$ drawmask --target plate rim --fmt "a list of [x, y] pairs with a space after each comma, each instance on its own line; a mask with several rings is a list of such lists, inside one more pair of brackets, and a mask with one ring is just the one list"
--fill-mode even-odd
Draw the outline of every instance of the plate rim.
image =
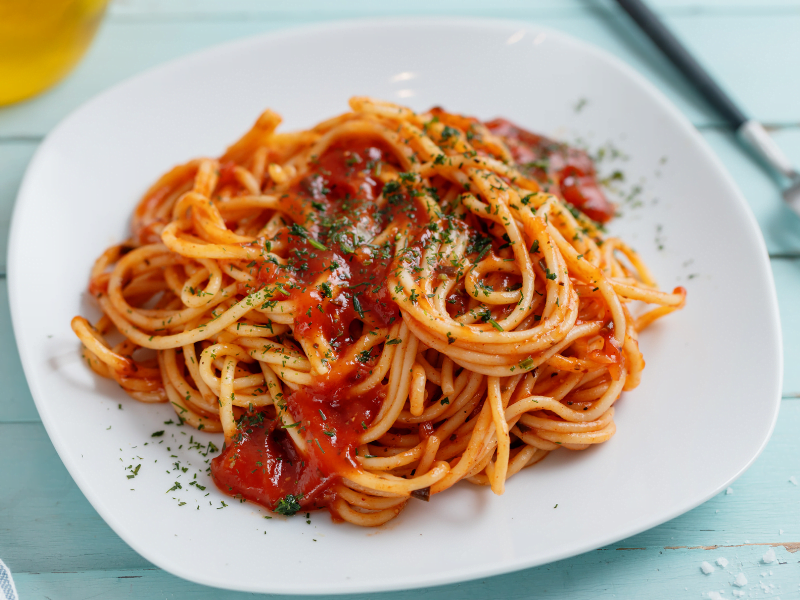
[[[24, 373], [42, 423], [60, 459], [84, 496], [112, 530], [137, 553], [161, 569], [187, 580], [220, 589], [290, 595], [373, 593], [415, 589], [445, 585], [506, 574], [551, 563], [611, 544], [658, 526], [695, 508], [719, 493], [742, 475], [762, 453], [773, 433], [781, 405], [784, 364], [782, 333], [774, 277], [762, 231], [749, 204], [720, 159], [684, 114], [647, 78], [625, 62], [608, 51], [556, 29], [519, 19], [440, 16], [390, 16], [344, 19], [320, 23], [293, 25], [216, 44], [152, 66], [113, 85], [88, 99], [64, 117], [45, 136], [28, 164], [16, 197], [11, 218], [7, 257], [7, 280], [12, 326]], [[417, 28], [436, 25], [485, 28], [492, 30], [514, 28], [536, 34], [543, 33], [603, 60], [627, 77], [663, 110], [713, 165], [716, 175], [732, 192], [730, 200], [738, 204], [758, 246], [757, 260], [768, 281], [766, 292], [769, 332], [776, 343], [777, 362], [774, 380], [767, 380], [776, 388], [772, 403], [771, 421], [766, 435], [752, 456], [719, 486], [700, 498], [677, 504], [674, 509], [655, 519], [642, 519], [613, 534], [551, 554], [545, 559], [510, 559], [490, 567], [472, 566], [469, 573], [452, 571], [405, 584], [400, 582], [364, 586], [352, 581], [333, 584], [305, 584], [303, 588], [272, 582], [269, 587], [256, 587], [221, 581], [162, 562], [160, 557], [153, 558], [147, 548], [127, 538], [125, 529], [99, 499], [88, 493], [89, 483], [81, 474], [78, 465], [65, 461], [66, 447], [46, 408], [45, 394], [35, 376], [35, 361], [29, 354], [24, 341], [24, 327], [19, 316], [20, 306], [24, 300], [18, 293], [17, 256], [23, 254], [20, 245], [20, 216], [42, 156], [61, 130], [106, 98], [157, 73], [166, 73], [208, 56], [256, 45], [266, 39], [277, 40], [309, 36], [317, 32], [368, 28], [373, 26]]]

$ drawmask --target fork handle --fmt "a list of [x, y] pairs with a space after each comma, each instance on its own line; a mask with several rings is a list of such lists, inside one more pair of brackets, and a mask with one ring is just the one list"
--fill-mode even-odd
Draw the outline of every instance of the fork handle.
[[697, 61], [648, 6], [640, 0], [617, 0], [617, 2], [671, 61], [733, 128], [737, 129], [749, 120]]
[[791, 180], [799, 179], [800, 175], [795, 169], [790, 161], [768, 133], [760, 122], [753, 120], [747, 120], [736, 132], [738, 136], [746, 141], [768, 165], [785, 177]]

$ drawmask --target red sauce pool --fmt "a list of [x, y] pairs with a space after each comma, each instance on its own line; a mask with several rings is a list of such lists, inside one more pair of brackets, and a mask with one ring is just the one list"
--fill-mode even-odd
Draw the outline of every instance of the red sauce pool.
[[485, 124], [493, 133], [504, 137], [514, 159], [518, 164], [523, 173], [539, 181], [546, 190], [562, 198], [583, 212], [592, 219], [601, 223], [609, 221], [614, 216], [614, 207], [606, 198], [598, 184], [594, 163], [585, 151], [567, 145], [527, 131], [502, 118], [498, 118]]
[[286, 398], [287, 407], [298, 423], [295, 427], [307, 443], [308, 453], [301, 454], [278, 419], [266, 419], [263, 412], [245, 416], [236, 442], [224, 449], [221, 455], [213, 459], [211, 465], [213, 476], [218, 487], [229, 494], [238, 495], [274, 510], [287, 494], [296, 498], [300, 507], [307, 510], [322, 508], [331, 500], [329, 489], [339, 474], [351, 469], [356, 465], [354, 451], [358, 444], [358, 437], [380, 408], [385, 392], [382, 385], [357, 398], [346, 398], [347, 385], [322, 384], [294, 392]]

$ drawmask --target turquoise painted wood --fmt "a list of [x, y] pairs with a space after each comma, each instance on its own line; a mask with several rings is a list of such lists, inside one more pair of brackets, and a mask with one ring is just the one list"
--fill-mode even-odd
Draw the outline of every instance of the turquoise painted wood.
[[[742, 546], [712, 550], [696, 549], [605, 548], [569, 561], [562, 561], [534, 570], [444, 587], [376, 595], [309, 597], [318, 598], [405, 600], [412, 597], [441, 600], [477, 600], [490, 599], [517, 600], [559, 600], [581, 598], [600, 600], [644, 598], [651, 600], [674, 600], [678, 598], [709, 598], [708, 592], [726, 593], [721, 597], [731, 599], [733, 590], [744, 591], [745, 597], [791, 600], [798, 598], [796, 556], [778, 545], [774, 550], [779, 562], [769, 565], [762, 564], [760, 560], [769, 546]], [[66, 600], [89, 598], [191, 598], [195, 600], [239, 600], [256, 597], [252, 594], [227, 592], [184, 582], [162, 571], [151, 569], [132, 569], [63, 573], [26, 574], [16, 579], [19, 592], [31, 598], [58, 598]], [[709, 576], [702, 573], [698, 565], [704, 561], [713, 563], [720, 556], [730, 561], [726, 569], [717, 568]], [[739, 573], [745, 573], [747, 584], [741, 588], [732, 584]], [[287, 600], [295, 596], [259, 596], [276, 600]], [[622, 578], [618, 575], [609, 577], [609, 573], [626, 573]]]
[[[364, 596], [381, 600], [408, 600], [419, 597], [441, 600], [504, 598], [514, 599], [685, 598], [743, 597], [800, 600], [800, 489], [789, 478], [800, 480], [800, 359], [800, 220], [783, 208], [773, 178], [751, 160], [702, 102], [646, 44], [609, 0], [441, 0], [407, 0], [400, 5], [362, 0], [115, 0], [94, 48], [71, 78], [47, 94], [18, 106], [0, 109], [0, 342], [0, 497], [0, 556], [12, 569], [22, 598], [41, 599], [125, 598], [238, 599], [254, 595], [224, 592], [185, 582], [154, 567], [128, 547], [106, 525], [76, 487], [57, 456], [39, 420], [22, 372], [11, 329], [4, 275], [10, 212], [22, 174], [43, 136], [65, 115], [96, 93], [129, 76], [164, 61], [216, 43], [271, 30], [333, 19], [393, 15], [473, 15], [523, 19], [565, 31], [606, 49], [626, 61], [660, 87], [693, 122], [735, 178], [756, 215], [770, 250], [781, 312], [786, 363], [782, 409], [774, 435], [761, 458], [732, 486], [733, 493], [720, 495], [681, 517], [614, 545], [559, 562], [505, 576], [431, 589]], [[800, 152], [800, 0], [650, 0], [680, 36], [753, 115], [774, 126], [777, 141], [799, 163]], [[729, 565], [704, 576], [699, 564], [725, 557]], [[773, 546], [778, 562], [766, 566], [760, 559]], [[732, 585], [740, 571], [748, 580], [742, 588]]]
[[39, 142], [19, 140], [14, 141], [0, 142], [0, 273], [5, 274], [7, 243], [12, 209], [18, 188], [25, 170]]
[[[798, 310], [800, 295], [800, 259], [778, 259], [772, 258], [771, 263], [778, 293], [780, 315], [782, 326], [784, 353], [784, 371], [783, 398], [800, 398], [800, 341], [800, 314]], [[792, 460], [800, 467], [800, 454], [786, 459]]]
[[[0, 380], [3, 386], [3, 391], [0, 395], [0, 423], [11, 423], [40, 422], [32, 397], [23, 373], [21, 363], [12, 329], [6, 281], [4, 277], [0, 282], [0, 339], [2, 343], [0, 347]], [[0, 453], [0, 481], [2, 481], [3, 457]], [[2, 504], [0, 504], [0, 511], [2, 511]]]

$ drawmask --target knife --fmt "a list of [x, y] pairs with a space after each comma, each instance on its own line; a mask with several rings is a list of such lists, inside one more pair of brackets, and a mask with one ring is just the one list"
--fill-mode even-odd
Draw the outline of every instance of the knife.
[[733, 128], [738, 138], [748, 146], [770, 167], [777, 173], [789, 180], [789, 185], [782, 190], [783, 199], [794, 212], [800, 215], [800, 172], [792, 164], [768, 133], [762, 124], [753, 118], [748, 118], [647, 5], [640, 0], [617, 0], [618, 4], [637, 24], [643, 31]]

